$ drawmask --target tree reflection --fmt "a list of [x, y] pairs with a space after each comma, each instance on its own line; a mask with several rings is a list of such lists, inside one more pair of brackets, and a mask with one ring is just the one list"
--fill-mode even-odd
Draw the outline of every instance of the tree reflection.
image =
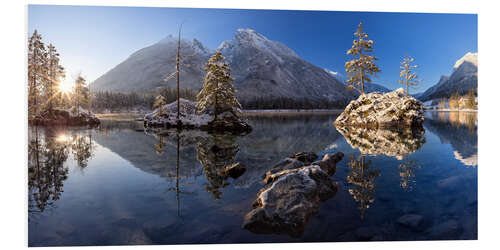
[[421, 166], [417, 165], [417, 161], [409, 160], [409, 156], [407, 154], [404, 158], [404, 163], [401, 163], [398, 167], [400, 171], [399, 176], [400, 174], [400, 186], [406, 191], [411, 191], [416, 183], [415, 176], [415, 172], [416, 170], [421, 168]]
[[68, 167], [64, 164], [72, 152], [79, 165], [86, 164], [91, 156], [93, 151], [91, 135], [80, 135], [68, 136], [64, 134], [60, 134], [57, 129], [45, 129], [40, 132], [41, 128], [35, 127], [30, 130], [28, 148], [28, 210], [30, 217], [36, 214], [44, 212], [49, 207], [53, 207], [55, 201], [60, 200], [63, 190], [63, 183], [68, 177]]
[[[203, 166], [203, 171], [209, 183], [207, 184], [206, 189], [207, 192], [211, 193], [214, 199], [219, 199], [223, 196], [220, 190], [229, 184], [227, 180], [230, 176], [226, 170], [228, 166], [234, 163], [237, 154], [239, 150], [239, 146], [236, 142], [236, 136], [225, 134], [212, 134], [204, 138], [199, 138], [196, 149], [198, 154], [197, 158]], [[239, 176], [232, 176], [233, 178], [237, 178]]]
[[72, 142], [71, 146], [73, 155], [73, 157], [77, 162], [78, 166], [82, 168], [86, 168], [88, 164], [88, 160], [93, 157], [93, 150], [94, 144], [92, 140], [91, 132], [89, 131], [88, 135], [86, 136], [82, 135], [78, 135], [72, 136]]
[[361, 214], [361, 219], [365, 219], [364, 218], [366, 211], [375, 200], [373, 196], [375, 192], [375, 179], [380, 175], [380, 171], [371, 166], [370, 167], [371, 162], [370, 160], [366, 161], [366, 156], [362, 154], [356, 159], [354, 155], [350, 155], [349, 164], [349, 172], [347, 178], [348, 183], [353, 186], [349, 190], [350, 195], [353, 196], [354, 200], [359, 203], [359, 207]]

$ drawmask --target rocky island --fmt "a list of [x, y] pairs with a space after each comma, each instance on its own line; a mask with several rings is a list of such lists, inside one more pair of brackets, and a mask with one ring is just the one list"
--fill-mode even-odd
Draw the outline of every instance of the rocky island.
[[405, 127], [422, 126], [424, 119], [424, 105], [416, 99], [406, 94], [403, 88], [398, 89], [388, 93], [373, 92], [365, 95], [360, 95], [358, 99], [350, 102], [347, 106], [342, 114], [335, 120], [334, 125], [339, 126], [375, 127]]
[[61, 109], [45, 110], [41, 112], [31, 119], [29, 119], [29, 124], [32, 125], [53, 126], [55, 125], [78, 126], [96, 126], [100, 124], [100, 120], [96, 117], [94, 113], [90, 112], [87, 110], [80, 108], [77, 113], [76, 109], [69, 110]]
[[[144, 126], [148, 128], [171, 128], [194, 129], [198, 129], [210, 132], [229, 132], [235, 134], [245, 134], [251, 132], [252, 128], [232, 110], [228, 110], [223, 112], [218, 111], [217, 119], [213, 119], [215, 118], [213, 109], [209, 109], [201, 113], [197, 111], [197, 102], [195, 102], [180, 98], [179, 106], [176, 101], [155, 110], [151, 113], [145, 115], [144, 120]], [[178, 107], [180, 107], [179, 119], [177, 119]]]

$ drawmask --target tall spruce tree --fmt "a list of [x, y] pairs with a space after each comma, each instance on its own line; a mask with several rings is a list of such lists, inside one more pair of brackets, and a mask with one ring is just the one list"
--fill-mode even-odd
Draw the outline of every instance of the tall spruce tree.
[[49, 44], [47, 54], [47, 74], [48, 78], [44, 85], [45, 93], [46, 105], [48, 111], [52, 112], [53, 107], [60, 103], [60, 98], [62, 98], [60, 94], [59, 87], [61, 80], [65, 75], [64, 68], [60, 65], [60, 61], [59, 54], [56, 49], [52, 44]]
[[368, 54], [369, 53], [373, 52], [373, 47], [374, 43], [372, 40], [368, 40], [368, 35], [363, 30], [362, 22], [359, 23], [358, 28], [354, 34], [356, 38], [353, 42], [352, 46], [347, 52], [347, 54], [352, 56], [355, 58], [345, 63], [345, 69], [347, 73], [348, 78], [347, 83], [349, 84], [348, 88], [354, 89], [360, 92], [360, 94], [364, 95], [364, 84], [372, 82], [370, 76], [378, 72], [381, 72], [377, 65], [375, 65], [374, 61], [378, 60], [377, 58]]
[[406, 86], [406, 94], [408, 97], [409, 93], [409, 87], [412, 86], [417, 86], [420, 81], [417, 74], [412, 70], [418, 68], [418, 65], [413, 65], [414, 59], [415, 58], [412, 58], [407, 55], [406, 54], [401, 63], [400, 70], [401, 68], [400, 75], [401, 80], [398, 80], [399, 83]]
[[241, 112], [241, 105], [238, 101], [235, 96], [236, 91], [233, 84], [234, 79], [230, 74], [230, 69], [228, 63], [224, 61], [225, 59], [219, 50], [214, 55], [210, 57], [205, 67], [206, 74], [203, 87], [197, 96], [198, 101], [197, 108], [198, 112], [202, 113], [212, 108], [214, 113], [214, 120], [217, 120], [217, 115], [228, 110], [238, 117]]
[[41, 93], [43, 89], [43, 85], [47, 78], [47, 70], [46, 66], [47, 58], [47, 52], [41, 36], [36, 29], [32, 35], [29, 39], [28, 44], [28, 115], [30, 119], [38, 115], [38, 108], [42, 97]]

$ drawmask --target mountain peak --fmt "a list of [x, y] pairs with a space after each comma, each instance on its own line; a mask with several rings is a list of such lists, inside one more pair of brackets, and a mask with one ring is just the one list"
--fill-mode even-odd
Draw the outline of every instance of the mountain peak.
[[472, 64], [477, 67], [478, 63], [477, 62], [477, 57], [478, 53], [476, 52], [477, 53], [468, 52], [461, 58], [457, 61], [456, 62], [453, 68], [454, 68], [454, 70], [458, 69], [464, 62], [467, 62]]

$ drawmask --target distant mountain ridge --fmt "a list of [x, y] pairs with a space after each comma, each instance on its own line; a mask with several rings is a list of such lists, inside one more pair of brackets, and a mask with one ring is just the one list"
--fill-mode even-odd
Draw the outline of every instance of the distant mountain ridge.
[[[302, 59], [291, 49], [279, 42], [270, 40], [251, 29], [238, 29], [233, 39], [223, 42], [218, 48], [226, 58], [231, 67], [238, 98], [243, 101], [248, 101], [258, 98], [288, 98], [294, 100], [324, 101], [346, 103], [356, 96], [345, 88], [344, 84], [320, 68]], [[92, 89], [96, 91], [108, 90], [119, 92], [135, 91], [140, 92], [154, 91], [157, 87], [168, 86], [174, 86], [174, 79], [167, 83], [162, 80], [176, 69], [174, 59], [177, 52], [177, 39], [170, 35], [157, 43], [137, 51], [124, 61], [97, 79], [92, 84]], [[202, 87], [205, 74], [203, 68], [210, 55], [214, 52], [203, 45], [199, 40], [181, 40], [181, 54], [194, 54], [194, 56], [185, 58], [184, 63], [191, 65], [187, 67], [181, 66], [181, 87], [198, 90]]]
[[469, 89], [477, 89], [478, 83], [477, 72], [478, 64], [477, 57], [478, 53], [471, 53], [469, 52], [457, 61], [453, 67], [453, 73], [449, 76], [442, 76], [438, 82], [438, 83], [428, 89], [423, 93], [417, 96], [420, 100], [425, 101], [442, 98], [448, 98], [452, 95], [458, 91], [459, 94], [462, 95], [466, 94]]
[[[393, 91], [385, 87], [380, 84], [374, 83], [367, 83], [366, 85], [365, 83], [364, 89], [366, 93], [377, 92], [387, 93]], [[346, 80], [346, 78], [341, 73], [333, 71], [326, 69], [324, 69], [324, 70], [339, 81], [343, 83], [345, 85], [347, 85]], [[356, 92], [358, 91], [352, 90], [357, 94], [355, 95], [359, 95], [360, 94]]]

